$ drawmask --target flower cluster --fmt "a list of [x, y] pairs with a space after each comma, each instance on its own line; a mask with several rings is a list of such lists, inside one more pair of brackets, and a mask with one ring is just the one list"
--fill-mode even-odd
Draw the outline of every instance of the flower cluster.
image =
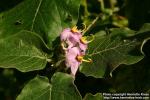
[[63, 49], [65, 52], [65, 63], [67, 67], [71, 68], [71, 74], [75, 76], [76, 73], [80, 64], [83, 62], [81, 61], [91, 62], [91, 59], [87, 60], [84, 60], [83, 58], [85, 54], [87, 48], [88, 40], [87, 42], [86, 37], [82, 37], [82, 32], [78, 30], [76, 26], [71, 29], [69, 28], [64, 29], [60, 36], [61, 41], [61, 45]]

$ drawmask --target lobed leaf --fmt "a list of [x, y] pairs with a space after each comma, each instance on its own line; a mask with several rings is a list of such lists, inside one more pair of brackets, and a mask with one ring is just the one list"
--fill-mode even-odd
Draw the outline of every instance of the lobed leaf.
[[77, 89], [73, 82], [74, 80], [73, 76], [67, 74], [61, 73], [57, 72], [59, 73], [54, 74], [51, 80], [52, 81], [51, 85], [52, 83], [52, 90], [51, 94], [52, 96], [51, 100], [81, 100], [81, 97], [78, 91], [77, 90]]
[[43, 69], [46, 65], [47, 61], [49, 61], [47, 54], [46, 55], [43, 51], [42, 53], [42, 48], [44, 49], [48, 49], [42, 39], [36, 34], [32, 32], [26, 31], [21, 31], [17, 33], [6, 38], [0, 39], [0, 67], [3, 68], [15, 68], [23, 72], [31, 71], [36, 70]]
[[76, 88], [73, 83], [73, 77], [69, 75], [62, 73], [58, 73], [60, 72], [56, 73], [55, 73], [51, 80], [52, 81], [50, 85], [48, 78], [44, 77], [36, 76], [38, 77], [36, 77], [27, 84], [23, 89], [21, 93], [17, 98], [17, 100], [81, 100], [81, 97], [78, 92]]
[[145, 57], [144, 59], [139, 62], [132, 65], [123, 65], [115, 70], [113, 73], [112, 81], [113, 83], [112, 85], [114, 90], [117, 92], [125, 92], [123, 93], [138, 92], [136, 91], [143, 93], [141, 92], [146, 93], [147, 93], [150, 88], [150, 70], [149, 63], [150, 65], [149, 58], [150, 57]]
[[[23, 72], [37, 70], [43, 69], [45, 67], [48, 60], [47, 55], [42, 52], [49, 49], [46, 45], [47, 44], [51, 44], [51, 43], [60, 33], [64, 27], [67, 27], [76, 23], [78, 15], [78, 11], [80, 3], [79, 4], [80, 0], [25, 0], [12, 9], [6, 12], [0, 14], [0, 48], [1, 46], [0, 55], [0, 67], [5, 68], [15, 68]], [[21, 30], [27, 30], [31, 32], [23, 31]], [[37, 32], [33, 34], [32, 33], [32, 32]]]
[[[87, 54], [93, 61], [92, 63], [83, 63], [80, 69], [81, 72], [88, 76], [92, 76], [94, 77], [101, 78], [110, 73], [117, 67], [121, 64], [126, 64], [128, 65], [133, 64], [143, 59], [143, 55], [139, 52], [137, 51], [140, 49], [136, 47], [140, 47], [141, 43], [141, 41], [137, 41], [139, 40], [124, 37], [129, 35], [123, 35], [125, 34], [124, 32], [122, 36], [122, 34], [121, 31], [117, 33], [116, 31], [115, 31], [110, 34], [106, 35], [101, 35], [100, 33], [95, 35], [95, 40], [89, 44], [89, 45], [88, 49]], [[128, 34], [128, 32], [126, 33]]]
[[30, 81], [28, 83], [23, 89], [21, 92], [21, 93], [17, 98], [17, 100], [52, 100], [48, 98], [51, 98], [51, 90], [52, 86], [53, 85], [49, 84], [49, 82], [48, 78], [47, 78], [43, 76], [38, 76], [36, 77]]
[[80, 0], [24, 0], [23, 2], [9, 11], [1, 14], [0, 17], [0, 38], [8, 36], [16, 33], [20, 31], [21, 30], [27, 30], [35, 32], [39, 34], [46, 42], [50, 43], [59, 35], [63, 28], [71, 26], [76, 24], [78, 16], [78, 11], [80, 4]]

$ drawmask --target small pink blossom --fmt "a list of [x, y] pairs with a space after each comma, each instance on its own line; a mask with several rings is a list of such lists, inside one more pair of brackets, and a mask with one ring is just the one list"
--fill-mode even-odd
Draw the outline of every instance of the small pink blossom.
[[64, 29], [60, 36], [61, 41], [64, 41], [68, 39], [68, 38], [72, 33], [70, 30], [70, 28], [65, 28], [67, 29]]
[[60, 38], [63, 44], [64, 42], [68, 45], [65, 49], [64, 47], [65, 53], [65, 58], [66, 56], [65, 62], [67, 67], [72, 69], [71, 70], [72, 75], [76, 76], [75, 75], [77, 71], [78, 69], [78, 68], [80, 65], [82, 61], [82, 59], [80, 60], [77, 59], [78, 55], [79, 57], [81, 56], [82, 58], [83, 54], [84, 56], [87, 48], [87, 43], [84, 43], [81, 41], [82, 35], [80, 31], [76, 31], [76, 28], [75, 31], [69, 28], [65, 28], [67, 29], [63, 29], [65, 30], [61, 33]]
[[63, 29], [65, 30], [61, 33], [60, 37], [62, 42], [63, 41], [67, 41], [65, 42], [68, 43], [68, 47], [71, 47], [72, 45], [72, 47], [77, 45], [80, 41], [81, 36], [82, 37], [81, 33], [76, 33], [78, 32], [73, 33], [70, 28], [66, 28], [68, 29]]
[[75, 76], [76, 73], [80, 64], [81, 64], [81, 62], [77, 60], [77, 56], [81, 55], [81, 53], [78, 47], [75, 47], [68, 49], [65, 56], [66, 56], [66, 62], [65, 62], [67, 67], [70, 67], [71, 69], [71, 73]]
[[85, 54], [87, 48], [87, 44], [83, 44], [82, 42], [79, 42], [79, 45], [82, 55], [86, 55]]

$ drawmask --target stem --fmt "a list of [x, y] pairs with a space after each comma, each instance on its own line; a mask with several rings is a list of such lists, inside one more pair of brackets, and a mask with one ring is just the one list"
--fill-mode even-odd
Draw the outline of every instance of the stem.
[[110, 4], [110, 8], [114, 11], [116, 3], [118, 2], [114, 0], [109, 0]]
[[114, 10], [114, 4], [112, 0], [109, 0], [111, 9]]
[[93, 27], [100, 17], [100, 15], [98, 15], [87, 28], [83, 33], [84, 34], [90, 30], [91, 28], [92, 27]]
[[83, 0], [83, 4], [85, 8], [85, 16], [88, 16], [89, 14], [87, 6], [87, 1], [85, 0]]
[[103, 13], [104, 10], [104, 1], [103, 0], [99, 0], [101, 8], [100, 8]]

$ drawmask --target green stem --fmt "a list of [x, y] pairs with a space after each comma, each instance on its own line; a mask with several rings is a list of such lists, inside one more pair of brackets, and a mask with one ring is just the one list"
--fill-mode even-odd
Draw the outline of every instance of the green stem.
[[85, 8], [85, 16], [88, 16], [89, 14], [87, 6], [87, 1], [85, 0], [83, 0], [83, 5]]
[[110, 6], [113, 11], [114, 9], [114, 2], [112, 0], [108, 0], [110, 1]]
[[103, 13], [104, 10], [104, 1], [103, 0], [99, 0], [101, 8], [100, 8]]
[[92, 22], [86, 29], [83, 33], [84, 34], [87, 32], [93, 27], [100, 17], [100, 15], [98, 15]]

